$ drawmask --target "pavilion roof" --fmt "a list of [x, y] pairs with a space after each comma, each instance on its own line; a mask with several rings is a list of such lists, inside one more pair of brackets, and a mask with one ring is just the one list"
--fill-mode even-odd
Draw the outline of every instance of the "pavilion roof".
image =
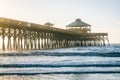
[[92, 26], [82, 21], [80, 20], [82, 19], [77, 18], [79, 19], [77, 19], [73, 22], [67, 25], [66, 27], [83, 27]]

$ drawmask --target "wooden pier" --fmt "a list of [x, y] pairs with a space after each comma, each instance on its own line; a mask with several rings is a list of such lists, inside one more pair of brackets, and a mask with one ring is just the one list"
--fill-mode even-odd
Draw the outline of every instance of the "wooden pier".
[[[1, 17], [0, 20], [0, 36], [2, 43], [1, 41], [2, 50], [33, 50], [48, 49], [61, 48], [70, 47], [87, 46], [104, 46], [109, 44], [108, 35], [108, 33], [91, 33], [91, 26], [85, 29], [84, 27], [80, 29], [84, 29], [83, 32], [78, 32], [73, 29], [73, 31], [71, 28], [63, 29], [52, 27], [47, 26], [33, 23], [27, 22], [16, 20], [4, 18]], [[87, 31], [85, 31], [86, 29]]]

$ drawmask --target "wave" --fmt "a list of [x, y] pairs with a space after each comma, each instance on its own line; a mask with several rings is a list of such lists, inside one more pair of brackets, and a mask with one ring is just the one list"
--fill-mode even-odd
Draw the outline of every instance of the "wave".
[[113, 44], [115, 45], [112, 44], [111, 46], [99, 47], [81, 47], [67, 48], [58, 49], [44, 50], [34, 50], [26, 52], [17, 52], [11, 53], [13, 52], [9, 53], [0, 53], [0, 56], [91, 56], [106, 57], [120, 57], [120, 45], [118, 44]]
[[73, 64], [75, 65], [71, 64], [72, 65], [68, 64], [69, 65], [64, 64], [59, 64], [61, 65], [57, 64], [52, 64], [54, 65], [50, 64], [0, 64], [0, 68], [19, 68], [32, 67], [50, 67], [48, 68], [52, 67], [50, 68], [61, 67], [120, 67], [120, 64]]
[[92, 56], [105, 57], [120, 57], [120, 52], [112, 52], [106, 53], [92, 52], [80, 53], [76, 52], [78, 53], [74, 52], [73, 53], [71, 52], [62, 53], [60, 52], [34, 52], [29, 54], [23, 53], [17, 53], [9, 54], [11, 53], [0, 54], [0, 56]]
[[120, 73], [120, 71], [99, 71], [89, 72], [91, 71], [87, 72], [75, 72], [71, 71], [73, 72], [53, 72], [39, 73], [0, 73], [1, 76], [6, 75], [33, 75], [46, 74], [112, 74], [115, 73], [113, 74]]
[[36, 74], [34, 75], [39, 74], [89, 74], [100, 73], [104, 74], [102, 73], [109, 73], [107, 74], [114, 73], [120, 73], [120, 68], [118, 67], [108, 67], [110, 68], [103, 67], [105, 68], [101, 67], [66, 67], [54, 68], [50, 68], [43, 67], [39, 68], [3, 68], [1, 69], [0, 67], [0, 75], [23, 75], [21, 74], [26, 75], [28, 75], [33, 74], [31, 75]]

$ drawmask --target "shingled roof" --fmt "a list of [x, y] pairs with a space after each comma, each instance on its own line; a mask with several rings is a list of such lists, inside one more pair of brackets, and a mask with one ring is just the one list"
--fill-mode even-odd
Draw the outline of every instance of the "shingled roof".
[[92, 26], [82, 21], [80, 20], [82, 19], [77, 18], [79, 19], [77, 19], [73, 22], [67, 25], [66, 27], [83, 27]]

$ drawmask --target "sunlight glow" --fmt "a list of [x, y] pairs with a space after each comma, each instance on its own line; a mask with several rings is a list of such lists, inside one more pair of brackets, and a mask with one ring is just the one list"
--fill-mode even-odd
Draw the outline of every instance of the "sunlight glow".
[[93, 26], [91, 27], [94, 31], [95, 32], [108, 32], [110, 36], [112, 43], [120, 43], [120, 37], [119, 39], [117, 35], [120, 34], [120, 27], [119, 29], [120, 25], [119, 23], [120, 19], [119, 13], [120, 15], [120, 0], [91, 0], [93, 1], [87, 0], [51, 0], [53, 1], [47, 0], [0, 0], [0, 17], [4, 17], [14, 19], [26, 21], [41, 24], [43, 24], [47, 22], [51, 22], [55, 24], [55, 27], [61, 28], [65, 29], [65, 26], [73, 21], [77, 18], [81, 18], [84, 21]]
[[0, 49], [2, 49], [2, 38], [0, 36]]
[[[0, 37], [0, 49], [2, 49], [2, 43], [3, 45], [2, 37]], [[8, 40], [6, 36], [4, 41], [5, 43], [5, 49], [7, 46]]]

